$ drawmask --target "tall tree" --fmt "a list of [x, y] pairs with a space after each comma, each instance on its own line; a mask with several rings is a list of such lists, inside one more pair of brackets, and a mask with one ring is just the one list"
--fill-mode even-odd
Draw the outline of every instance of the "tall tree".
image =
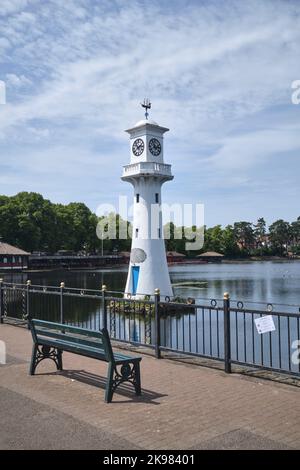
[[258, 219], [256, 224], [254, 226], [254, 233], [256, 240], [257, 245], [260, 246], [261, 246], [264, 240], [266, 233], [266, 222], [264, 218], [262, 217]]
[[52, 245], [53, 239], [53, 233], [52, 224], [54, 216], [53, 206], [50, 201], [44, 199], [40, 194], [36, 193], [21, 192], [11, 198], [11, 203], [14, 208], [16, 215], [16, 224], [14, 237], [16, 245], [29, 251], [48, 248]]
[[231, 225], [227, 225], [223, 231], [222, 233], [222, 237], [221, 242], [222, 250], [221, 250], [224, 255], [228, 257], [237, 257], [240, 253], [240, 251], [236, 241], [233, 227]]
[[286, 250], [287, 247], [290, 239], [290, 227], [289, 223], [281, 219], [280, 219], [276, 221], [269, 227], [269, 233], [270, 239], [274, 247], [278, 249], [280, 255], [282, 256]]
[[265, 219], [262, 217], [257, 220], [257, 222], [254, 226], [254, 234], [255, 238], [256, 246], [260, 251], [260, 254], [264, 253], [263, 252], [263, 248], [265, 244], [266, 238], [266, 223]]
[[255, 241], [254, 231], [253, 230], [252, 225], [250, 222], [243, 221], [234, 223], [234, 232], [236, 240], [241, 246], [241, 248], [245, 250], [249, 250], [252, 248]]
[[290, 233], [291, 237], [290, 241], [291, 243], [291, 247], [292, 251], [296, 254], [296, 253], [300, 252], [300, 217], [298, 217], [296, 221], [292, 222], [290, 225]]

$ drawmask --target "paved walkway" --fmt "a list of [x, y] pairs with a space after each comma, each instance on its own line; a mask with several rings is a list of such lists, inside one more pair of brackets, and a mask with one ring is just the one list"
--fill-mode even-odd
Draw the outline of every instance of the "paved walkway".
[[300, 388], [236, 374], [228, 375], [221, 371], [195, 365], [179, 363], [168, 359], [158, 360], [145, 354], [141, 363], [143, 395], [138, 398], [125, 386], [116, 393], [111, 404], [103, 403], [106, 371], [106, 363], [64, 353], [64, 373], [56, 373], [53, 361], [43, 361], [38, 369], [38, 375], [28, 376], [28, 369], [32, 345], [30, 333], [26, 329], [8, 325], [0, 325], [0, 339], [6, 342], [8, 356], [7, 364], [0, 367], [0, 449], [208, 449], [275, 449], [300, 448]]

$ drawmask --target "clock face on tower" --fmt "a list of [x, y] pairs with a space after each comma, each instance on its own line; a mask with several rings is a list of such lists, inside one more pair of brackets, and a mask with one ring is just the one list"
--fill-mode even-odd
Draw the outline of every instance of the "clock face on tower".
[[139, 156], [143, 153], [144, 149], [144, 143], [142, 139], [138, 138], [133, 143], [132, 147], [132, 151], [135, 156]]
[[149, 142], [149, 149], [152, 155], [155, 156], [159, 156], [159, 155], [161, 152], [161, 145], [158, 139], [154, 138], [152, 138]]

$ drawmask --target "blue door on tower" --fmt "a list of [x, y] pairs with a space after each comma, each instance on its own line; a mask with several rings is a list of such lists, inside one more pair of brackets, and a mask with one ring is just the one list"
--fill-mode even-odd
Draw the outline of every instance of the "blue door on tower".
[[139, 274], [140, 267], [138, 266], [133, 266], [132, 269], [132, 293], [136, 295], [137, 289]]

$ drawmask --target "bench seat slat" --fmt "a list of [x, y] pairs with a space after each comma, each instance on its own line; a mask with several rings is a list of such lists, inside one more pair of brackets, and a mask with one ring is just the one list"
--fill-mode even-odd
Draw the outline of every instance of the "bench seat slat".
[[100, 349], [87, 346], [81, 346], [77, 343], [74, 343], [66, 341], [50, 339], [48, 340], [44, 337], [38, 339], [38, 344], [42, 345], [46, 345], [52, 347], [69, 352], [80, 354], [91, 357], [101, 359], [107, 362], [106, 355], [104, 351]]
[[118, 364], [126, 362], [139, 361], [141, 360], [141, 357], [133, 356], [126, 356], [121, 354], [119, 355], [118, 353], [114, 353], [115, 363]]

